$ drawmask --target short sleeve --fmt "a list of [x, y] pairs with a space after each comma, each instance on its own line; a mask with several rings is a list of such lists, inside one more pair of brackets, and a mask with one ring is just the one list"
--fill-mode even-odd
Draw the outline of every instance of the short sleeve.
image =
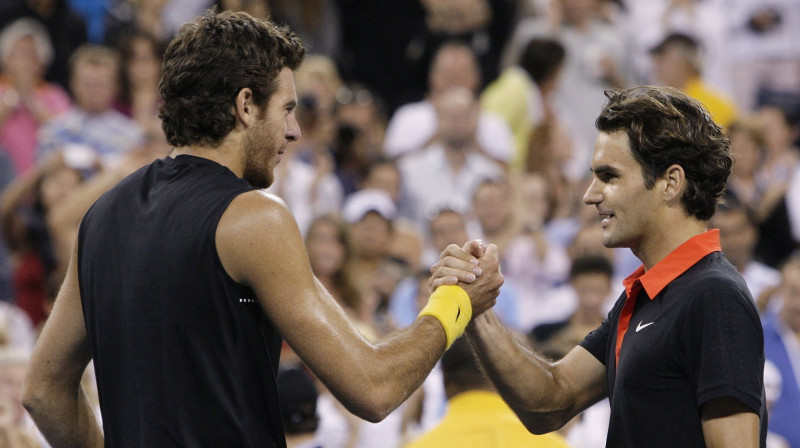
[[763, 332], [758, 315], [746, 290], [736, 282], [715, 280], [697, 285], [697, 293], [690, 307], [690, 311], [680, 332], [682, 350], [685, 355], [687, 374], [695, 387], [698, 406], [718, 398], [733, 397], [755, 412], [760, 413], [762, 401], [764, 353], [763, 348]]
[[588, 351], [604, 365], [606, 365], [608, 345], [608, 340], [610, 336], [610, 330], [611, 326], [609, 320], [605, 320], [600, 326], [588, 334], [579, 345]]

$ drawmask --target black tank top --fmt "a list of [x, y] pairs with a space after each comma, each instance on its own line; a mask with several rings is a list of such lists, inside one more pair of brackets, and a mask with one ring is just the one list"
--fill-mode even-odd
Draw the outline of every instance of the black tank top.
[[78, 256], [80, 289], [86, 327], [96, 370], [106, 447], [285, 447], [275, 382], [281, 340], [261, 308], [252, 290], [232, 280], [223, 269], [215, 246], [215, 232], [222, 214], [235, 197], [254, 188], [223, 166], [207, 159], [184, 155], [159, 160], [133, 174], [103, 196], [91, 207], [80, 226]]

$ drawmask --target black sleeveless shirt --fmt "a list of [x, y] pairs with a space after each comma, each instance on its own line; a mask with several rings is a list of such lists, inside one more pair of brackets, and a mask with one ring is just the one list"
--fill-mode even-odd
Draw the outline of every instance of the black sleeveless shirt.
[[235, 197], [254, 188], [223, 166], [207, 159], [183, 155], [159, 160], [128, 177], [102, 197], [90, 208], [80, 227], [78, 253], [80, 291], [86, 325], [96, 370], [106, 447], [285, 447], [275, 382], [281, 340], [249, 288], [232, 280], [223, 269], [215, 246], [215, 232], [222, 214]]

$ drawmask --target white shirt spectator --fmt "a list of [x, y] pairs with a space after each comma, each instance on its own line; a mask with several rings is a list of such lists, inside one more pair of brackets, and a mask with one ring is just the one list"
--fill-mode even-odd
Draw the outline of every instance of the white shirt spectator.
[[455, 209], [466, 210], [470, 205], [473, 192], [482, 181], [488, 179], [500, 179], [503, 175], [503, 171], [494, 161], [474, 151], [468, 152], [463, 168], [458, 172], [454, 172], [448, 162], [442, 146], [435, 144], [420, 152], [411, 154], [399, 160], [399, 165], [403, 180], [403, 189], [409, 205], [401, 214], [410, 219], [427, 234], [427, 221], [424, 215], [445, 204], [455, 204]]
[[[429, 100], [406, 104], [399, 108], [394, 114], [388, 125], [384, 142], [384, 153], [388, 156], [394, 158], [402, 156], [426, 146], [434, 136], [438, 127], [438, 120], [435, 107]], [[482, 111], [478, 119], [476, 139], [482, 150], [492, 157], [500, 161], [509, 162], [513, 156], [513, 139], [510, 129], [503, 119], [491, 113]]]

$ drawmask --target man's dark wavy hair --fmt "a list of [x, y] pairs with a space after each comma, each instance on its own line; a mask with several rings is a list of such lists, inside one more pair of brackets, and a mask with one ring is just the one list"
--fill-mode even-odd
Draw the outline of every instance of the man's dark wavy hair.
[[677, 89], [666, 87], [642, 86], [623, 91], [611, 90], [604, 92], [609, 100], [596, 121], [597, 130], [607, 133], [622, 131], [626, 132], [634, 158], [642, 165], [646, 188], [651, 189], [659, 177], [663, 175], [668, 167], [674, 164], [680, 165], [684, 170], [688, 184], [681, 201], [689, 215], [704, 221], [711, 218], [726, 186], [733, 162], [729, 140], [724, 132], [712, 119], [709, 113], [700, 102], [689, 97]]
[[169, 144], [178, 147], [197, 144], [215, 146], [236, 126], [233, 110], [236, 95], [243, 87], [253, 90], [253, 103], [264, 108], [277, 87], [277, 76], [285, 66], [295, 71], [304, 58], [305, 48], [296, 35], [284, 27], [279, 27], [269, 21], [255, 18], [244, 12], [217, 12], [212, 9], [194, 21], [183, 25], [166, 49], [159, 88], [163, 101], [158, 113]]

